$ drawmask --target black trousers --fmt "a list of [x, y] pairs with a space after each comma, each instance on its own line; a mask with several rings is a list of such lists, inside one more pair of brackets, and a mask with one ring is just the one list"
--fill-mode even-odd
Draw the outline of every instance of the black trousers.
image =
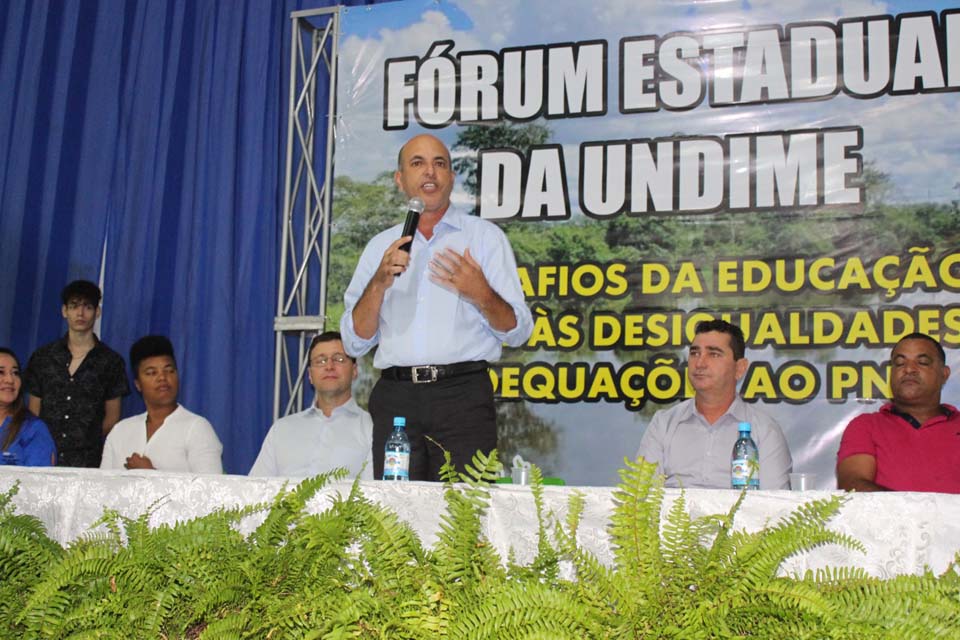
[[492, 385], [488, 372], [481, 371], [422, 384], [380, 378], [371, 392], [368, 408], [373, 420], [373, 444], [374, 478], [382, 479], [384, 463], [384, 446], [393, 429], [393, 418], [400, 415], [406, 419], [406, 429], [411, 446], [409, 477], [413, 480], [440, 481], [440, 469], [444, 462], [444, 451], [425, 437], [430, 437], [451, 453], [452, 462], [458, 471], [463, 471], [478, 449], [487, 454], [497, 446], [497, 427]]

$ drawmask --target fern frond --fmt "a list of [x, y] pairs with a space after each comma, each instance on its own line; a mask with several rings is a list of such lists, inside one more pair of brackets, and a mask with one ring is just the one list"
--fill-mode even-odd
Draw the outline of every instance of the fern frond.
[[303, 514], [307, 503], [312, 497], [332, 480], [340, 480], [346, 477], [347, 472], [343, 467], [304, 480], [293, 489], [288, 491], [284, 488], [277, 495], [272, 502], [267, 516], [263, 523], [251, 534], [251, 541], [257, 545], [270, 546], [275, 545], [287, 537], [290, 528]]
[[644, 576], [659, 575], [662, 561], [660, 546], [660, 512], [664, 494], [662, 476], [656, 473], [657, 465], [640, 458], [635, 462], [625, 459], [626, 468], [619, 471], [621, 482], [614, 494], [614, 512], [611, 518], [610, 532], [614, 549], [614, 555], [617, 568], [630, 580], [641, 583], [645, 580]]
[[220, 619], [209, 622], [198, 637], [201, 640], [235, 640], [252, 637], [247, 632], [250, 625], [250, 615], [244, 611], [236, 611]]
[[456, 486], [449, 482], [445, 484], [445, 497], [447, 512], [441, 516], [441, 524], [433, 554], [436, 571], [448, 581], [456, 581], [473, 576], [496, 576], [502, 580], [503, 574], [500, 556], [482, 533], [482, 520], [489, 506], [489, 486], [487, 478], [495, 476], [499, 464], [494, 451], [489, 457], [478, 451], [473, 458], [473, 464], [467, 468], [467, 473], [458, 474], [463, 484]]
[[692, 519], [688, 513], [685, 492], [681, 491], [680, 495], [674, 501], [667, 513], [662, 529], [661, 550], [664, 564], [670, 568], [667, 574], [669, 582], [683, 590], [700, 580], [699, 575], [707, 565], [708, 549], [704, 545], [704, 541], [717, 533], [716, 520], [712, 518], [704, 518]]
[[502, 465], [499, 461], [497, 451], [493, 450], [488, 454], [478, 450], [472, 458], [472, 464], [468, 463], [465, 467], [464, 471], [459, 474], [462, 481], [470, 484], [477, 483], [481, 483], [490, 484], [495, 483], [499, 476], [499, 471]]
[[116, 550], [109, 546], [85, 547], [77, 552], [68, 551], [61, 562], [51, 567], [51, 569], [33, 589], [15, 623], [24, 625], [27, 632], [48, 635], [63, 627], [63, 623], [76, 590], [94, 590], [101, 593], [107, 586], [116, 559]]
[[417, 535], [411, 526], [397, 516], [394, 512], [364, 499], [355, 501], [352, 516], [354, 529], [366, 563], [365, 573], [373, 574], [385, 579], [392, 580], [406, 576], [410, 572], [422, 571], [427, 564], [427, 555]]
[[604, 632], [602, 623], [592, 608], [585, 606], [571, 594], [558, 591], [537, 583], [524, 584], [508, 583], [483, 601], [474, 605], [468, 610], [462, 610], [450, 628], [449, 637], [467, 640], [498, 640], [502, 638], [524, 637], [532, 633], [549, 634], [553, 637], [568, 637], [573, 634], [581, 638], [601, 638]]
[[748, 582], [756, 583], [773, 578], [784, 561], [793, 555], [827, 544], [835, 544], [865, 552], [863, 545], [849, 536], [826, 529], [826, 523], [840, 508], [847, 498], [839, 496], [832, 496], [803, 504], [771, 528], [766, 528], [760, 532], [740, 538], [743, 544], [738, 544], [729, 560], [729, 570], [734, 574], [742, 574]]
[[513, 569], [517, 576], [522, 575], [527, 579], [535, 579], [548, 584], [555, 584], [559, 575], [559, 563], [560, 555], [550, 539], [548, 529], [553, 523], [553, 514], [546, 511], [544, 502], [542, 473], [538, 466], [532, 465], [530, 472], [530, 489], [533, 496], [538, 525], [537, 538], [537, 553], [533, 560], [528, 568], [513, 567]]

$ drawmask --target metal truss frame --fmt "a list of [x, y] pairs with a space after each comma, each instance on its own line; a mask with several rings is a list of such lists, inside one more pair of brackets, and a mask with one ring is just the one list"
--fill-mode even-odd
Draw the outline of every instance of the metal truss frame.
[[[340, 11], [339, 7], [291, 12], [291, 47], [288, 121], [277, 308], [274, 324], [275, 357], [273, 419], [303, 409], [305, 372], [308, 365], [307, 349], [313, 334], [325, 330], [329, 240], [336, 104], [336, 83]], [[326, 104], [318, 104], [318, 90], [326, 90]]]

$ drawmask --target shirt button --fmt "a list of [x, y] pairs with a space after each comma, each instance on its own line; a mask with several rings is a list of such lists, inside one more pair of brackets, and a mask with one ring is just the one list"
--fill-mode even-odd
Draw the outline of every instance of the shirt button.
[[67, 396], [66, 399], [68, 401], [70, 401], [72, 399], [71, 396]]
[[69, 419], [69, 415], [65, 415], [64, 418], [64, 419], [68, 420]]

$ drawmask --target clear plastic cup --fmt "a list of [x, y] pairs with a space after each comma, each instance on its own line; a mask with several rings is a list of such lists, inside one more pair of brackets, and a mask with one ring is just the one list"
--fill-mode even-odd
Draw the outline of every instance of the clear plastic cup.
[[529, 484], [529, 467], [512, 467], [511, 475], [513, 484], [521, 485], [525, 485]]
[[815, 489], [815, 486], [817, 475], [813, 473], [799, 472], [789, 473], [790, 485], [792, 491], [807, 491]]

